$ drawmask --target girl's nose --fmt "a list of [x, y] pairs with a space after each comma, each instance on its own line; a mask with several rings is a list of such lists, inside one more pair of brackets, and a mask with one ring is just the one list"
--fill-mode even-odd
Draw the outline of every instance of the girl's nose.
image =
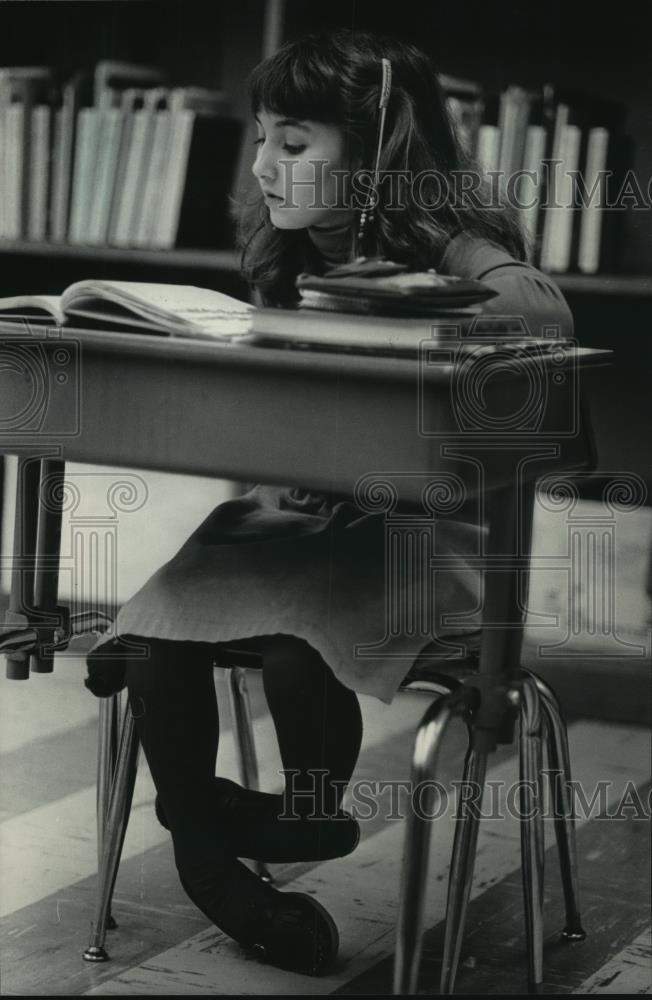
[[270, 181], [275, 178], [276, 170], [276, 164], [274, 159], [267, 148], [265, 143], [259, 145], [256, 157], [252, 166], [252, 174], [259, 180], [266, 180]]

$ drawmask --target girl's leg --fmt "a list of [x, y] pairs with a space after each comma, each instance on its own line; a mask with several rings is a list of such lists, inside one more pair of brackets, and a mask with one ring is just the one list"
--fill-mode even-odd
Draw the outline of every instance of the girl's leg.
[[194, 903], [220, 928], [244, 945], [263, 944], [270, 960], [283, 967], [315, 972], [331, 959], [336, 949], [336, 931], [328, 915], [307, 897], [276, 892], [235, 859], [221, 830], [214, 780], [219, 725], [212, 670], [213, 655], [210, 645], [146, 640], [151, 650], [147, 659], [130, 659], [127, 664], [129, 699], [141, 741], [172, 836], [176, 863], [182, 883]]
[[285, 806], [286, 814], [325, 819], [336, 814], [358, 758], [362, 737], [362, 719], [357, 695], [339, 681], [317, 651], [306, 642], [291, 636], [280, 635], [269, 639], [263, 653], [263, 681], [265, 693], [276, 730], [282, 762], [286, 775]]
[[222, 779], [217, 779], [223, 813], [238, 856], [273, 862], [319, 860], [344, 856], [352, 852], [358, 843], [360, 832], [357, 820], [339, 809], [345, 789], [352, 775], [359, 753], [362, 735], [362, 720], [357, 696], [338, 681], [320, 655], [307, 643], [292, 636], [276, 635], [265, 639], [262, 649], [264, 689], [275, 726], [286, 780], [284, 794], [278, 796], [245, 791]]

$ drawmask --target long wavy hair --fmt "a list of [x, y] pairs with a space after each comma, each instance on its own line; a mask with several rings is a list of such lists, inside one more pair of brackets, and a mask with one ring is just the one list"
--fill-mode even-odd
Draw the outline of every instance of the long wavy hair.
[[[341, 29], [323, 34], [311, 34], [286, 44], [256, 67], [249, 79], [252, 114], [266, 112], [342, 127], [347, 155], [370, 171], [374, 165], [382, 57], [391, 60], [392, 80], [380, 166], [381, 179], [385, 172], [406, 172], [407, 177], [421, 176], [419, 198], [406, 197], [398, 210], [383, 202], [384, 184], [380, 184], [374, 224], [375, 252], [417, 268], [437, 267], [447, 243], [459, 231], [485, 239], [523, 261], [527, 250], [516, 210], [495, 196], [477, 163], [466, 154], [456, 135], [434, 65], [428, 56], [411, 44], [359, 31]], [[240, 207], [238, 231], [242, 270], [249, 283], [258, 289], [266, 302], [285, 305], [296, 301], [295, 278], [303, 270], [320, 271], [320, 260], [305, 230], [277, 230], [271, 223], [260, 190]], [[474, 192], [461, 195], [454, 176], [456, 171], [472, 171], [482, 180]], [[442, 197], [442, 181], [444, 191], [457, 192], [455, 197]], [[351, 226], [353, 250], [357, 221]]]

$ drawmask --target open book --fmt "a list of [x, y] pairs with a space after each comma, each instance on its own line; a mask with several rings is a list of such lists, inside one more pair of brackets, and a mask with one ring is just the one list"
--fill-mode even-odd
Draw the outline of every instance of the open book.
[[27, 295], [0, 299], [0, 321], [22, 321], [70, 326], [149, 332], [180, 336], [216, 339], [233, 339], [250, 333], [252, 316], [256, 307], [218, 291], [185, 285], [111, 281], [85, 280], [69, 285], [61, 296]]

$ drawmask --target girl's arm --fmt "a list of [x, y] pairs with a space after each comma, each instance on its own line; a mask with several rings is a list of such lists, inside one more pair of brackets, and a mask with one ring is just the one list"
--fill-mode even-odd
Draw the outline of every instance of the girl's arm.
[[482, 280], [500, 294], [483, 304], [482, 313], [495, 316], [522, 317], [531, 336], [550, 335], [550, 328], [556, 327], [561, 337], [572, 337], [574, 329], [573, 317], [562, 293], [551, 277], [541, 272], [531, 265], [514, 259], [508, 253], [485, 240], [460, 234], [450, 242], [444, 254], [440, 268], [441, 273]]

